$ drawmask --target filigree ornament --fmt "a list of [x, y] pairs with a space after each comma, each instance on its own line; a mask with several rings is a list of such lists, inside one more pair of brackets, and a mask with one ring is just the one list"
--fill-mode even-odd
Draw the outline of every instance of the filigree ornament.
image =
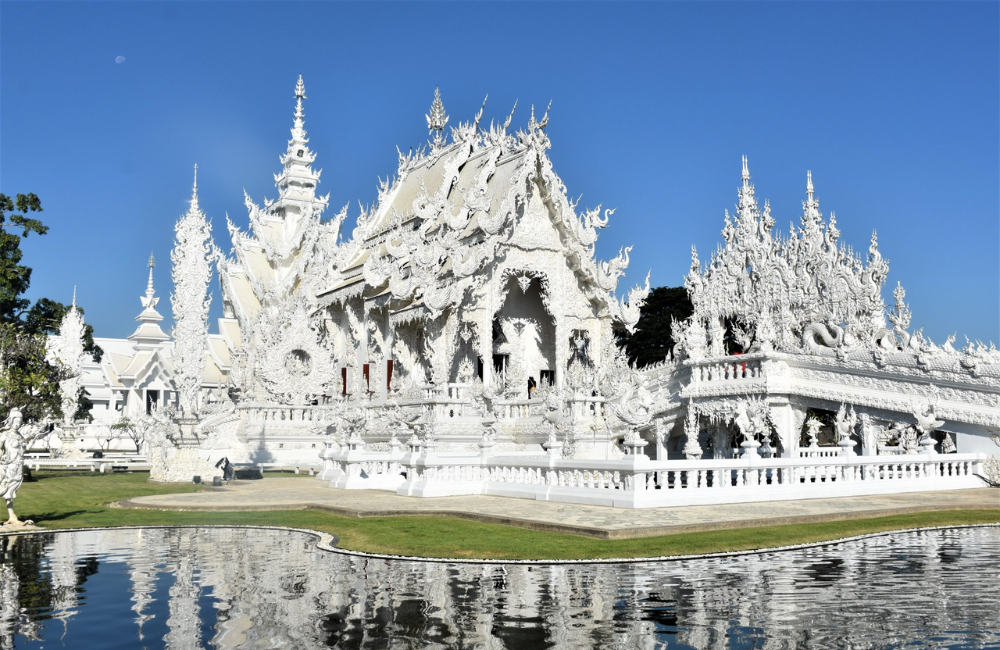
[[261, 351], [256, 370], [264, 385], [273, 398], [289, 404], [306, 404], [319, 396], [333, 394], [335, 377], [333, 358], [322, 342], [318, 328], [313, 325], [304, 301], [291, 299], [284, 307], [261, 317], [255, 328], [255, 334]]

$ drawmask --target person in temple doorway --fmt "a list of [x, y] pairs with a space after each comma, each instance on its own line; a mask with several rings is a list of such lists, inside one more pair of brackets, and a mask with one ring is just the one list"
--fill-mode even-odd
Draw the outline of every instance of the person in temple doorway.
[[529, 376], [528, 381], [528, 396], [530, 400], [533, 394], [537, 387], [536, 382], [534, 378]]

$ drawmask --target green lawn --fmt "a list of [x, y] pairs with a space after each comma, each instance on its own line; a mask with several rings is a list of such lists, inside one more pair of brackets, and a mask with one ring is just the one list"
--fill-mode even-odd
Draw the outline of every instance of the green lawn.
[[572, 559], [674, 555], [728, 551], [814, 542], [874, 532], [913, 527], [1000, 522], [1000, 510], [960, 510], [928, 512], [855, 520], [688, 533], [630, 540], [602, 540], [574, 535], [533, 531], [516, 527], [435, 516], [412, 516], [357, 518], [344, 517], [317, 510], [245, 512], [187, 512], [107, 508], [108, 503], [134, 496], [197, 491], [198, 485], [159, 485], [147, 483], [145, 473], [100, 475], [88, 472], [48, 472], [36, 472], [37, 481], [23, 484], [15, 505], [20, 519], [31, 518], [42, 528], [190, 524], [240, 524], [285, 526], [325, 531], [339, 536], [341, 547], [364, 551], [418, 556], [520, 559]]

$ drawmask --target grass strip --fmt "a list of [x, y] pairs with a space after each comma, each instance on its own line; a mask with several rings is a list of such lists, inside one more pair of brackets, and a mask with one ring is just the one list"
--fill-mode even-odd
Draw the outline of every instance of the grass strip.
[[343, 548], [368, 552], [429, 557], [512, 559], [569, 559], [624, 558], [713, 553], [819, 542], [857, 535], [916, 527], [992, 523], [1000, 523], [1000, 509], [952, 510], [931, 511], [849, 520], [720, 530], [621, 540], [603, 540], [575, 535], [536, 531], [516, 527], [441, 516], [410, 516], [358, 518], [346, 517], [314, 509], [288, 511], [192, 512], [109, 508], [107, 504], [126, 498], [149, 495], [194, 492], [203, 488], [193, 485], [161, 485], [146, 483], [147, 473], [99, 474], [84, 472], [36, 472], [36, 481], [22, 485], [16, 504], [19, 517], [33, 519], [39, 527], [51, 529], [89, 527], [155, 525], [270, 525], [312, 529], [337, 535]]

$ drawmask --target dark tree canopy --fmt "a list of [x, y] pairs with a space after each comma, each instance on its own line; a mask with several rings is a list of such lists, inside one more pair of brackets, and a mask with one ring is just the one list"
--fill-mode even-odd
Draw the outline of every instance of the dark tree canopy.
[[671, 329], [672, 318], [681, 321], [693, 314], [693, 307], [686, 289], [682, 287], [659, 287], [652, 289], [644, 305], [640, 311], [640, 318], [634, 333], [618, 332], [618, 345], [624, 349], [630, 361], [640, 368], [663, 360], [672, 354], [675, 343]]
[[22, 296], [30, 286], [31, 268], [20, 264], [23, 254], [20, 246], [22, 238], [26, 238], [33, 232], [43, 236], [49, 229], [40, 220], [29, 217], [26, 213], [43, 211], [39, 199], [35, 194], [17, 194], [16, 201], [0, 193], [0, 322], [20, 325], [22, 317], [30, 305], [30, 301]]

